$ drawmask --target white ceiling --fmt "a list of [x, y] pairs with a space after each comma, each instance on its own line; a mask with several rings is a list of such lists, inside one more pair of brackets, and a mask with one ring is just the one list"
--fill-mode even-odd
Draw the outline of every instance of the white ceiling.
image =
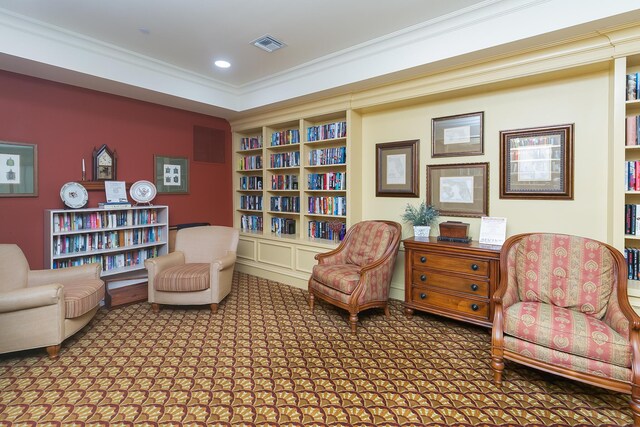
[[[240, 112], [257, 109], [301, 97], [317, 97], [327, 93], [346, 92], [353, 88], [390, 81], [483, 55], [518, 49], [594, 30], [599, 27], [630, 22], [639, 18], [640, 4], [637, 0], [618, 0], [612, 3], [595, 0], [270, 0], [0, 0], [0, 68], [144, 100], [230, 118], [237, 117]], [[285, 48], [269, 54], [249, 43], [266, 33], [287, 44]], [[216, 59], [227, 59], [233, 66], [225, 70], [215, 68], [211, 63]]]

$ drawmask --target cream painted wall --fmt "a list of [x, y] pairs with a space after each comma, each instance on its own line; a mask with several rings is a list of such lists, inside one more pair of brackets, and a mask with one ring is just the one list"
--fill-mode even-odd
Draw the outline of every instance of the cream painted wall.
[[[417, 204], [426, 198], [426, 164], [489, 162], [489, 215], [507, 217], [507, 235], [530, 231], [542, 231], [570, 233], [607, 241], [608, 156], [609, 102], [609, 76], [607, 70], [596, 71], [590, 70], [586, 74], [561, 76], [555, 74], [547, 80], [543, 79], [506, 88], [491, 89], [485, 93], [464, 94], [446, 99], [441, 96], [431, 101], [427, 99], [422, 103], [362, 114], [363, 153], [362, 190], [363, 219], [389, 219], [398, 221], [407, 203]], [[574, 154], [575, 167], [574, 178], [574, 201], [507, 200], [499, 198], [499, 156], [500, 150], [499, 131], [504, 130], [561, 124], [575, 123]], [[377, 143], [406, 140], [420, 139], [420, 198], [375, 197], [375, 147]], [[484, 110], [484, 155], [431, 159], [431, 119], [439, 117]], [[441, 217], [439, 221], [456, 220], [470, 223], [470, 236], [478, 240], [480, 223], [479, 218]], [[414, 233], [409, 225], [403, 223], [403, 237], [410, 237]], [[432, 230], [433, 237], [438, 234], [437, 230]]]

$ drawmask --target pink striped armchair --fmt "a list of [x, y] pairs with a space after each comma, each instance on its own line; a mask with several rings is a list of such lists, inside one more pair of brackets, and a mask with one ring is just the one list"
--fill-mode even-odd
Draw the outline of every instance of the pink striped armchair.
[[501, 250], [501, 284], [494, 295], [495, 311], [492, 335], [492, 366], [495, 384], [501, 385], [505, 359], [558, 375], [617, 391], [631, 394], [630, 405], [636, 425], [640, 425], [640, 324], [640, 318], [631, 307], [627, 295], [627, 266], [623, 255], [611, 246], [591, 239], [560, 234], [529, 233], [513, 236], [507, 240]]
[[393, 273], [401, 235], [401, 225], [395, 222], [378, 220], [360, 222], [349, 229], [341, 244], [335, 249], [327, 253], [315, 255], [318, 262], [313, 268], [308, 287], [310, 308], [313, 312], [315, 299], [319, 298], [329, 303], [349, 311], [351, 331], [355, 334], [359, 311], [376, 307], [384, 308], [385, 316], [389, 317], [388, 299], [391, 280]]

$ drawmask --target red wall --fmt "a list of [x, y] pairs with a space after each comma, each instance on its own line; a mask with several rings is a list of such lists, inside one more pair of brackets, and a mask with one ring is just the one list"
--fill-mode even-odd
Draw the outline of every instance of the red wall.
[[[118, 153], [117, 179], [131, 183], [140, 180], [154, 181], [154, 154], [189, 158], [189, 195], [159, 195], [153, 200], [154, 204], [169, 206], [170, 224], [190, 222], [205, 222], [222, 225], [232, 225], [231, 141], [230, 124], [224, 119], [162, 106], [11, 73], [0, 71], [0, 140], [36, 144], [38, 156], [38, 197], [0, 197], [0, 243], [17, 243], [25, 253], [33, 270], [43, 268], [44, 228], [44, 210], [64, 208], [59, 193], [63, 184], [70, 181], [81, 181], [82, 159], [86, 159], [87, 181], [92, 179], [91, 167], [93, 149], [105, 144]], [[193, 125], [225, 130], [225, 164], [193, 162]], [[104, 191], [89, 191], [89, 207], [97, 207], [98, 202], [104, 201]]]

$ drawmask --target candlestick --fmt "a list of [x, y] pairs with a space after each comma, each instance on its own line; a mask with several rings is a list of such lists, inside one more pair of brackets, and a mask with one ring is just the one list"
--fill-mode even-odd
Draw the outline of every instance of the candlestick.
[[85, 160], [83, 157], [82, 162], [82, 181], [85, 181], [86, 177], [85, 164]]

